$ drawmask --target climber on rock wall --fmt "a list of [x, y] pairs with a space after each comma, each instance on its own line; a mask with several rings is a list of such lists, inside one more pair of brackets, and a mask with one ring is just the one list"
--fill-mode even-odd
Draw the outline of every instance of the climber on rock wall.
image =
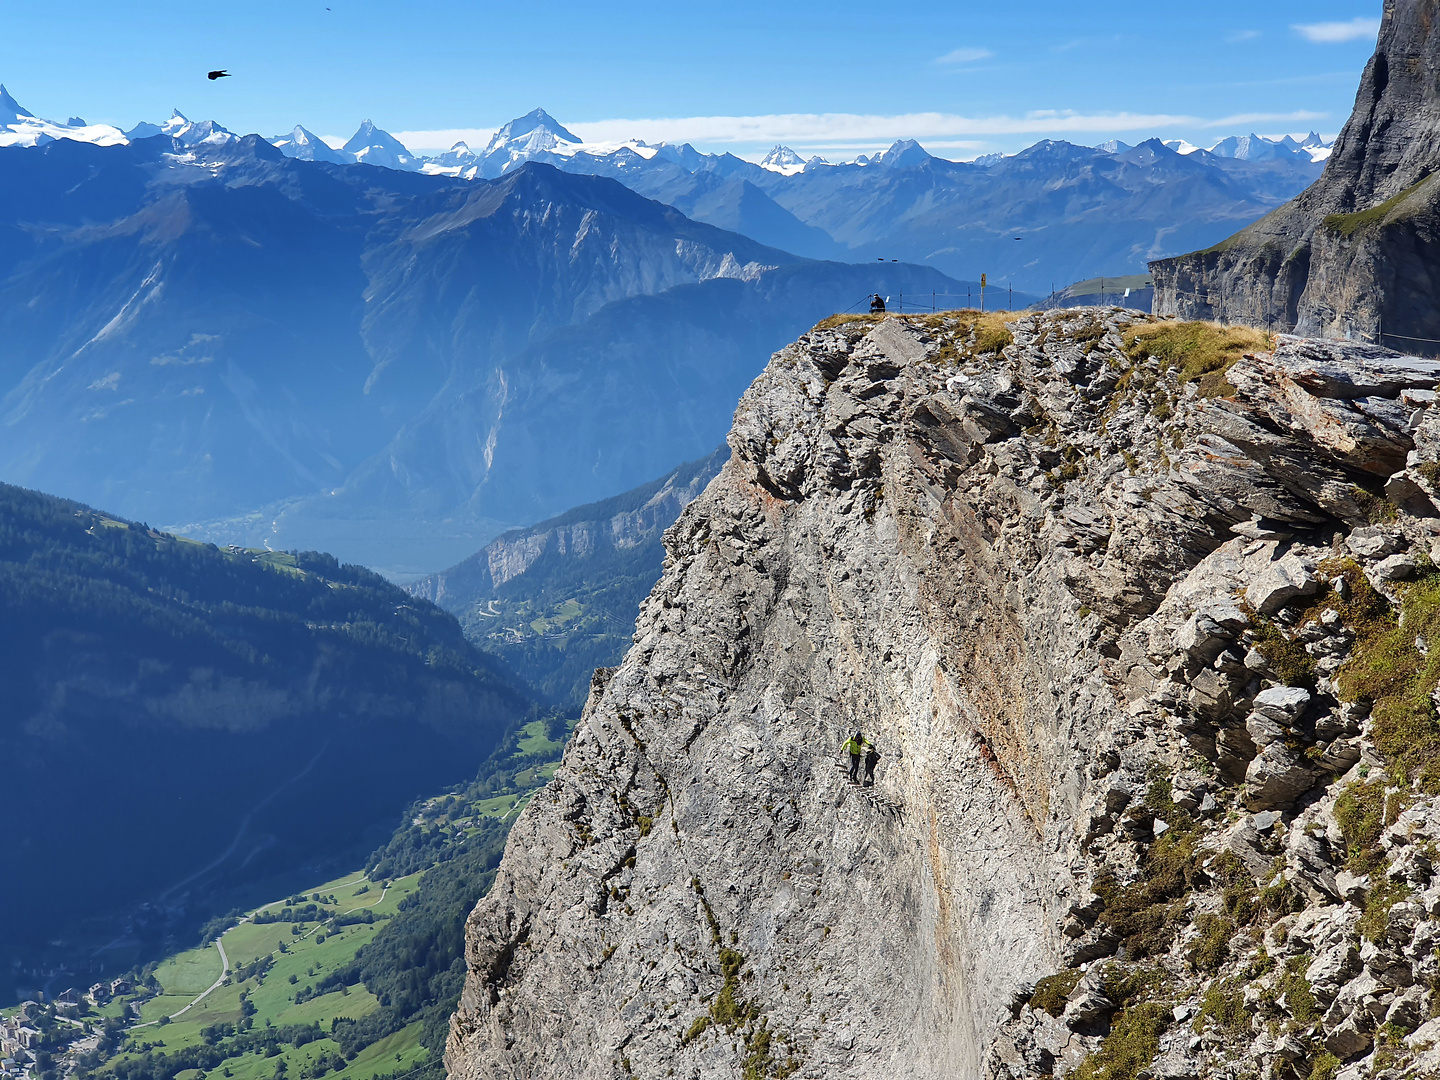
[[851, 783], [857, 783], [862, 756], [869, 745], [859, 730], [843, 745], [842, 752], [850, 755], [849, 779]]
[[874, 772], [881, 755], [873, 743], [869, 743], [864, 759], [865, 772], [863, 786], [868, 787], [874, 787]]

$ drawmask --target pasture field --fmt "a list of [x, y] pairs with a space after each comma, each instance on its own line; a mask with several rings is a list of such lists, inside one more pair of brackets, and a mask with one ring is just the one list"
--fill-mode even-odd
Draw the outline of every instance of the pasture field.
[[[371, 881], [362, 874], [352, 873], [258, 908], [221, 936], [231, 970], [221, 985], [196, 1002], [221, 973], [221, 959], [215, 943], [177, 953], [156, 966], [152, 973], [162, 992], [147, 998], [132, 998], [142, 1023], [128, 1030], [122, 1048], [94, 1074], [124, 1073], [126, 1065], [148, 1053], [175, 1053], [204, 1044], [214, 1025], [248, 1026], [249, 1031], [317, 1024], [326, 1033], [336, 1018], [360, 1019], [379, 1008], [375, 997], [361, 982], [304, 1000], [318, 981], [350, 964], [420, 884], [420, 872], [392, 880]], [[227, 1080], [273, 1080], [282, 1061], [285, 1075], [292, 1078], [328, 1075], [363, 1080], [408, 1069], [424, 1058], [417, 1022], [363, 1049], [347, 1063], [335, 1041], [324, 1036], [299, 1046], [282, 1042], [278, 1054], [256, 1049], [231, 1057], [204, 1075]], [[374, 914], [375, 922], [340, 925], [332, 921], [363, 912]], [[121, 1015], [124, 1001], [108, 1004], [101, 1015]], [[201, 1080], [185, 1074], [198, 1070], [181, 1070], [174, 1080]]]

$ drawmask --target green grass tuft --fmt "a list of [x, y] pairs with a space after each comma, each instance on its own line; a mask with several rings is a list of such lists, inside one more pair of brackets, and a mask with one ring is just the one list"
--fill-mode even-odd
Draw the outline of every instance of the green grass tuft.
[[[1440, 573], [1431, 572], [1405, 589], [1400, 621], [1390, 616], [1388, 605], [1372, 604], [1373, 612], [1356, 624], [1345, 620], [1357, 639], [1350, 658], [1339, 671], [1337, 681], [1344, 699], [1372, 703], [1371, 735], [1378, 750], [1385, 756], [1397, 781], [1418, 781], [1421, 790], [1430, 793], [1440, 792], [1440, 728], [1432, 695], [1440, 681], [1440, 648], [1431, 647], [1425, 656], [1415, 644], [1417, 638], [1440, 646]], [[1352, 585], [1359, 600], [1359, 581]]]
[[1099, 1049], [1087, 1057], [1075, 1074], [1081, 1080], [1134, 1080], [1152, 1065], [1159, 1050], [1159, 1039], [1169, 1025], [1170, 1012], [1165, 1005], [1157, 1002], [1142, 1002], [1124, 1010], [1113, 1022]]
[[1065, 1009], [1069, 995], [1078, 983], [1083, 974], [1077, 970], [1068, 970], [1039, 980], [1029, 1002], [1032, 1007], [1046, 1012], [1053, 1017], [1059, 1017]]
[[1398, 194], [1372, 208], [1354, 213], [1327, 215], [1323, 221], [1325, 228], [1348, 239], [1360, 231], [1393, 223], [1421, 213], [1429, 208], [1430, 200], [1424, 196], [1410, 201], [1433, 176], [1428, 176]]
[[1123, 342], [1127, 356], [1134, 362], [1140, 362], [1151, 356], [1157, 358], [1165, 369], [1177, 371], [1181, 383], [1197, 383], [1201, 395], [1207, 397], [1234, 395], [1235, 389], [1225, 378], [1225, 372], [1247, 352], [1270, 350], [1270, 341], [1264, 333], [1248, 328], [1204, 322], [1160, 322], [1136, 326], [1124, 331]]

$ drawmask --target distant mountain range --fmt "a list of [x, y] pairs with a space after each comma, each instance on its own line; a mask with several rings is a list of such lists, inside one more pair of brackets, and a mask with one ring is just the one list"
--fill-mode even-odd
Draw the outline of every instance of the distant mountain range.
[[814, 262], [693, 220], [608, 178], [564, 173], [533, 162], [486, 181], [289, 158], [259, 137], [223, 138], [212, 126], [176, 124], [171, 132], [122, 145], [94, 146], [65, 139], [0, 152], [0, 478], [112, 507], [118, 513], [222, 544], [318, 549], [397, 572], [426, 572], [455, 563], [501, 532], [625, 490], [712, 449], [723, 437], [737, 398], [773, 352], [824, 316], [863, 304], [868, 293], [954, 296], [972, 288], [925, 267]]
[[1182, 153], [1156, 140], [1111, 151], [1046, 141], [1014, 156], [964, 164], [933, 157], [913, 140], [838, 166], [776, 148], [762, 165], [684, 145], [591, 147], [539, 109], [504, 126], [479, 155], [462, 146], [424, 160], [368, 120], [340, 150], [301, 126], [272, 141], [180, 115], [128, 130], [39, 120], [0, 89], [0, 170], [0, 478], [86, 500], [215, 543], [325, 550], [406, 577], [456, 563], [501, 532], [634, 487], [719, 443], [737, 398], [771, 353], [828, 314], [858, 307], [874, 291], [907, 310], [979, 303], [978, 272], [990, 274], [989, 306], [1029, 304], [1066, 282], [1139, 268], [1155, 252], [1204, 246], [1289, 197], [1320, 169], [1306, 145], [1243, 141]]
[[[1303, 139], [1231, 135], [1204, 149], [1181, 140], [1148, 140], [1135, 147], [1115, 140], [1095, 148], [1045, 140], [1016, 155], [991, 155], [966, 163], [933, 157], [913, 140], [901, 139], [882, 152], [835, 164], [777, 145], [758, 165], [729, 154], [703, 154], [688, 144], [586, 143], [540, 108], [502, 126], [480, 151], [461, 141], [440, 155], [418, 156], [369, 120], [338, 150], [302, 126], [270, 140], [283, 154], [307, 160], [362, 164], [464, 179], [495, 179], [527, 162], [542, 162], [568, 172], [608, 176], [691, 217], [805, 257], [864, 262], [891, 258], [932, 266], [952, 277], [974, 279], [983, 271], [993, 281], [1044, 294], [1057, 284], [1104, 273], [1116, 276], [1144, 272], [1147, 260], [1211, 244], [1296, 195], [1318, 177], [1330, 147], [1315, 132]], [[219, 137], [223, 128], [192, 124], [178, 112], [164, 125], [142, 124], [128, 132], [96, 125], [67, 126], [35, 119], [0, 90], [0, 142], [36, 144], [57, 138], [117, 142], [164, 132], [187, 142]]]

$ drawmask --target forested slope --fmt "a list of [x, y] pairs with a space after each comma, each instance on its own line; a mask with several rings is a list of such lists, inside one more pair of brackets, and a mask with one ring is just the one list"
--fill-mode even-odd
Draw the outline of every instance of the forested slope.
[[12, 881], [45, 881], [45, 889], [5, 889], [0, 898], [0, 948], [8, 953], [82, 929], [84, 920], [144, 899], [161, 900], [166, 915], [138, 919], [128, 928], [141, 938], [162, 936], [185, 911], [224, 893], [235, 870], [250, 884], [317, 859], [362, 851], [378, 828], [419, 792], [466, 777], [530, 705], [499, 664], [466, 642], [455, 619], [360, 567], [341, 565], [328, 555], [217, 549], [116, 519], [75, 503], [0, 484], [0, 748], [12, 810], [0, 838], [0, 857]]

